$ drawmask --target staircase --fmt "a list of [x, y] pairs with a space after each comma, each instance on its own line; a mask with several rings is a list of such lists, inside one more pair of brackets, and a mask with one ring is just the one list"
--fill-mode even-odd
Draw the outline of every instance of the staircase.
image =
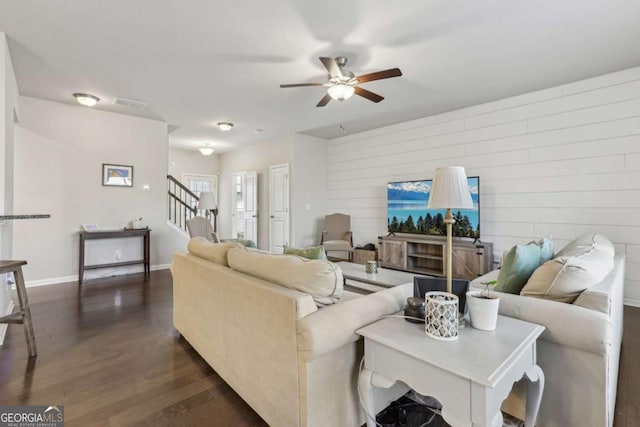
[[198, 205], [199, 197], [190, 190], [171, 175], [167, 175], [167, 179], [169, 203], [168, 221], [176, 227], [186, 232], [186, 222], [198, 214]]

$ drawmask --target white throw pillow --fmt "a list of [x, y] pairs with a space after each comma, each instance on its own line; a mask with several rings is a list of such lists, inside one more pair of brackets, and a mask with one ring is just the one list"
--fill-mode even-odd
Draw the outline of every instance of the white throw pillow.
[[310, 294], [318, 306], [333, 304], [341, 299], [343, 291], [343, 279], [342, 272], [339, 266], [330, 262], [321, 260], [311, 260], [295, 255], [282, 255], [268, 254], [237, 247], [228, 251], [227, 256], [229, 266], [233, 269], [276, 284]]
[[546, 262], [535, 271], [523, 288], [520, 294], [528, 296], [538, 297], [563, 302], [571, 303], [586, 289], [599, 283], [613, 268], [615, 250], [611, 242], [603, 235], [591, 233], [582, 236], [571, 242], [557, 254], [555, 258]]

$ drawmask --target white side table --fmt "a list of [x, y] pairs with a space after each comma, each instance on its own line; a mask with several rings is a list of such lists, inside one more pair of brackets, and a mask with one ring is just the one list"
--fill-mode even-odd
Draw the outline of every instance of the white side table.
[[375, 388], [389, 388], [400, 380], [419, 393], [437, 398], [443, 405], [442, 416], [452, 427], [501, 427], [503, 419], [500, 407], [508, 395], [514, 383], [524, 377], [528, 379], [525, 427], [534, 427], [544, 387], [544, 374], [536, 362], [536, 340], [544, 330], [542, 326], [499, 315], [496, 331], [482, 331], [469, 327], [462, 330], [458, 341], [446, 342], [431, 339], [424, 333], [424, 324], [413, 324], [399, 318], [386, 318], [356, 331], [365, 338], [365, 358], [364, 367], [359, 377], [359, 385], [367, 415], [367, 427], [375, 427], [375, 423], [368, 415], [375, 416], [374, 397]]

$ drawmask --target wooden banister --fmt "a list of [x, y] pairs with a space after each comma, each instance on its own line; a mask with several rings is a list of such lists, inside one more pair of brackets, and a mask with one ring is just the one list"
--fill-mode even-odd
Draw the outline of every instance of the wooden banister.
[[180, 228], [186, 231], [186, 222], [198, 214], [198, 209], [197, 208], [199, 197], [175, 178], [171, 175], [167, 175], [167, 179], [169, 203], [168, 209], [169, 207], [168, 217], [171, 222]]

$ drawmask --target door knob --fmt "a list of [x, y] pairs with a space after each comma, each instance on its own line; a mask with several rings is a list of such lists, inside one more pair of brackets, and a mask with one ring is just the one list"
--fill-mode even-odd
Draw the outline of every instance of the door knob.
[[270, 215], [270, 218], [275, 218], [275, 216], [274, 215]]

